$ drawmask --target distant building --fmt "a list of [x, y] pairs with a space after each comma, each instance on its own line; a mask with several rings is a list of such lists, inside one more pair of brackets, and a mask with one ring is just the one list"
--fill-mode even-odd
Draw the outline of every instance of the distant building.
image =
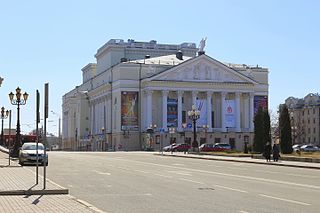
[[197, 56], [198, 49], [194, 43], [168, 44], [159, 44], [153, 40], [149, 42], [138, 42], [130, 39], [126, 42], [121, 39], [112, 39], [96, 51], [96, 63], [90, 63], [82, 68], [83, 83], [63, 96], [63, 138], [62, 149], [69, 150], [133, 150], [156, 149], [174, 142], [181, 143], [191, 143], [193, 139], [192, 124], [187, 113], [194, 104], [200, 112], [200, 118], [197, 122], [197, 141], [201, 143], [208, 143], [223, 142], [230, 143], [233, 148], [242, 150], [245, 142], [252, 143], [254, 126], [253, 122], [254, 114], [260, 105], [268, 109], [268, 69], [257, 66], [239, 65], [220, 62], [201, 51]]
[[290, 97], [285, 100], [285, 104], [287, 105], [289, 112], [291, 121], [292, 133], [293, 144], [304, 144], [309, 143], [316, 144], [320, 145], [320, 98], [319, 94], [310, 93], [302, 99]]

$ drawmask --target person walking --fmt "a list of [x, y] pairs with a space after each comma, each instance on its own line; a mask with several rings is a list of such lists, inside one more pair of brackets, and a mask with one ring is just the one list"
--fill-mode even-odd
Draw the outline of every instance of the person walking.
[[272, 148], [270, 142], [269, 143], [268, 141], [264, 147], [264, 157], [265, 157], [267, 162], [270, 161], [271, 157], [271, 150]]
[[278, 162], [279, 156], [280, 158], [279, 151], [280, 153], [279, 146], [276, 144], [274, 144], [273, 147], [272, 152], [273, 150], [273, 158], [274, 162]]

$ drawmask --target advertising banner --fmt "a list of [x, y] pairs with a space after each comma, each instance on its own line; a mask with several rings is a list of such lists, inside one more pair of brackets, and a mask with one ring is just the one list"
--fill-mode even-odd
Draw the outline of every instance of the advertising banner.
[[131, 130], [138, 130], [138, 92], [127, 92], [123, 91], [122, 93], [121, 91], [121, 123], [122, 129]]
[[235, 100], [225, 100], [225, 126], [228, 127], [233, 127], [231, 128], [235, 127]]
[[168, 98], [167, 101], [167, 127], [177, 127], [178, 125], [178, 99], [172, 99]]
[[268, 110], [268, 96], [254, 96], [254, 114], [255, 116], [257, 112], [259, 107], [262, 107], [264, 110]]
[[200, 112], [200, 117], [197, 121], [197, 127], [202, 127], [203, 125], [207, 125], [207, 100], [205, 99], [198, 99], [196, 100], [197, 110], [201, 111]]

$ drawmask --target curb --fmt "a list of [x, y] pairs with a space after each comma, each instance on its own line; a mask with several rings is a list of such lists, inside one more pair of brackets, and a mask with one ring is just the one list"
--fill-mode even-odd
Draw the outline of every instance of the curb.
[[232, 159], [222, 159], [203, 157], [192, 156], [174, 155], [164, 155], [157, 153], [155, 153], [155, 155], [166, 156], [173, 157], [190, 158], [196, 159], [211, 160], [222, 161], [239, 162], [244, 163], [261, 164], [269, 165], [282, 166], [289, 167], [302, 168], [311, 169], [315, 169], [319, 170], [320, 168], [320, 167], [316, 167], [304, 165], [299, 165], [285, 164], [269, 162], [262, 162], [248, 161]]
[[56, 195], [69, 194], [69, 190], [67, 189], [57, 189], [49, 190], [46, 189], [42, 190], [14, 190], [4, 191], [0, 191], [0, 196], [17, 195]]

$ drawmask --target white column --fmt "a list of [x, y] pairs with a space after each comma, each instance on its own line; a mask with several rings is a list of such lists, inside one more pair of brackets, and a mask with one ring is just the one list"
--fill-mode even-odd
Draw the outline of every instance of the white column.
[[208, 127], [208, 132], [212, 132], [212, 98], [213, 92], [211, 91], [207, 91], [207, 124], [209, 128]]
[[182, 126], [182, 101], [183, 93], [185, 92], [181, 91], [178, 91], [178, 124], [177, 131], [179, 132], [183, 131]]
[[195, 105], [197, 108], [196, 104], [196, 100], [198, 92], [199, 91], [192, 91], [192, 105]]
[[162, 110], [163, 108], [162, 113], [163, 111], [162, 120], [162, 128], [164, 128], [164, 131], [167, 131], [167, 100], [169, 92], [170, 91], [164, 90], [162, 92]]
[[152, 125], [152, 95], [153, 91], [149, 90], [147, 90], [147, 111], [146, 109], [147, 113], [147, 128], [150, 125]]
[[221, 130], [222, 132], [226, 132], [225, 116], [225, 98], [227, 93], [225, 92], [221, 92]]
[[250, 95], [249, 102], [249, 107], [250, 111], [249, 120], [250, 132], [253, 132], [254, 130], [254, 93], [252, 92], [248, 95]]
[[240, 105], [240, 92], [236, 92], [235, 94], [236, 110], [236, 132], [241, 132], [241, 122], [240, 117], [241, 119], [240, 112], [241, 112]]

